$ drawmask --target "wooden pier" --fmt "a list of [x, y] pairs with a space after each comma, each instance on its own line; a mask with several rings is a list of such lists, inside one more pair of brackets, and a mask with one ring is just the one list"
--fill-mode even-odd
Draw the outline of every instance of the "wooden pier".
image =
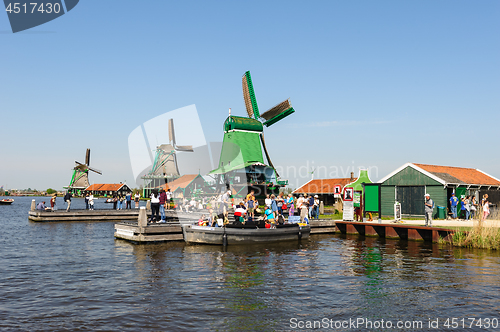
[[148, 223], [147, 218], [146, 208], [141, 206], [138, 217], [136, 222], [122, 222], [115, 224], [115, 230], [114, 234], [115, 238], [141, 243], [171, 241], [183, 241], [182, 227], [179, 222], [170, 222], [157, 224], [155, 223]]
[[[53, 211], [43, 211], [35, 209], [35, 201], [33, 200], [31, 205], [31, 209], [28, 213], [28, 219], [37, 222], [125, 222], [129, 221], [135, 224], [138, 220], [140, 209], [124, 209], [120, 210], [110, 209], [93, 210], [71, 209], [67, 213], [65, 209]], [[187, 213], [174, 210], [165, 210], [166, 219], [172, 221], [197, 220], [201, 215], [201, 213]], [[149, 200], [146, 209], [147, 215], [151, 214]]]
[[448, 241], [454, 233], [454, 230], [432, 227], [410, 225], [398, 224], [383, 224], [360, 222], [337, 221], [336, 224], [338, 231], [344, 234], [358, 234], [368, 236], [375, 236], [387, 238], [410, 240], [421, 241], [438, 242], [440, 238]]

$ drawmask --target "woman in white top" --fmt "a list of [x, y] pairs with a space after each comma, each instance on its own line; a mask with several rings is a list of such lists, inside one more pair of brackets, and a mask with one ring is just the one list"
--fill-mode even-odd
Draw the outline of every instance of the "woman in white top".
[[94, 197], [92, 193], [90, 193], [89, 197], [88, 195], [89, 210], [94, 210]]
[[157, 190], [153, 190], [150, 197], [151, 199], [151, 221], [154, 222], [158, 222], [160, 221], [159, 210], [160, 203], [158, 191]]
[[134, 196], [135, 207], [136, 209], [139, 208], [140, 195], [138, 191], [137, 191], [135, 195]]

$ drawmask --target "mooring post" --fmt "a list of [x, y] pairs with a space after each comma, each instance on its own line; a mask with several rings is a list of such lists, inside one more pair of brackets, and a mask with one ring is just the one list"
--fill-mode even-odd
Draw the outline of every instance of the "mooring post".
[[140, 207], [140, 209], [138, 219], [138, 226], [141, 227], [147, 227], [147, 217], [146, 208], [144, 207]]
[[149, 199], [146, 204], [146, 210], [151, 210], [151, 202]]
[[319, 212], [321, 215], [324, 215], [324, 205], [323, 201], [320, 201]]
[[36, 204], [35, 199], [32, 199], [30, 210], [33, 211], [35, 211], [36, 208]]

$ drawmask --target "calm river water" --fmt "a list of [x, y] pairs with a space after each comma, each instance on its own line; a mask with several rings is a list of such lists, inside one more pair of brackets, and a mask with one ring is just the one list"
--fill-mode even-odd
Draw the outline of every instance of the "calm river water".
[[[299, 331], [303, 330], [374, 331], [500, 331], [500, 254], [491, 251], [458, 249], [423, 243], [328, 235], [315, 235], [306, 242], [241, 247], [191, 246], [180, 242], [138, 245], [113, 238], [114, 223], [36, 223], [28, 221], [27, 213], [32, 199], [28, 197], [20, 197], [10, 206], [0, 206], [1, 245], [0, 266], [0, 331]], [[73, 207], [83, 206], [82, 201], [74, 198]]]

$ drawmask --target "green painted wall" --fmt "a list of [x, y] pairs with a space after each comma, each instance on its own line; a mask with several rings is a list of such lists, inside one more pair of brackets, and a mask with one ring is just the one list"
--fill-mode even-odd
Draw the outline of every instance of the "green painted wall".
[[434, 218], [437, 217], [438, 210], [437, 206], [447, 206], [447, 191], [442, 184], [424, 174], [417, 171], [411, 167], [407, 167], [384, 182], [381, 187], [382, 211], [383, 216], [394, 216], [395, 190], [395, 186], [426, 186], [426, 191], [431, 197], [435, 203]]
[[[395, 186], [381, 186], [382, 205], [382, 216], [394, 216], [395, 190]], [[426, 191], [431, 197], [435, 204], [434, 214], [434, 218], [437, 218], [438, 209], [437, 206], [447, 206], [447, 191], [441, 184], [438, 186], [426, 186]], [[424, 199], [422, 196], [422, 202]]]
[[394, 216], [395, 191], [394, 186], [382, 186], [381, 189], [381, 202], [382, 216]]
[[390, 178], [386, 180], [383, 184], [383, 186], [394, 186], [401, 185], [410, 186], [433, 185], [443, 185], [438, 182], [424, 174], [417, 171], [411, 167], [408, 166]]

